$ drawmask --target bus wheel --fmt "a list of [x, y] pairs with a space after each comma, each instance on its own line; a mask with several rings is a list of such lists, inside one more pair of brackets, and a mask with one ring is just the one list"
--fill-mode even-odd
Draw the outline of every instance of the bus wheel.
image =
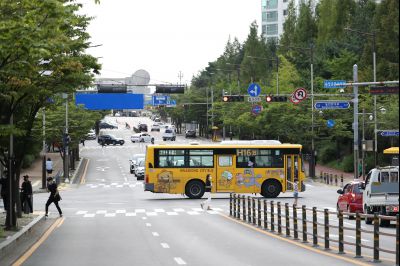
[[192, 180], [194, 181], [191, 181], [187, 184], [185, 189], [185, 193], [189, 198], [193, 199], [197, 199], [201, 198], [204, 194], [205, 190], [204, 184], [200, 181], [196, 180]]
[[275, 198], [279, 195], [282, 190], [281, 184], [276, 180], [267, 180], [263, 183], [261, 192], [262, 196], [266, 197], [267, 198]]

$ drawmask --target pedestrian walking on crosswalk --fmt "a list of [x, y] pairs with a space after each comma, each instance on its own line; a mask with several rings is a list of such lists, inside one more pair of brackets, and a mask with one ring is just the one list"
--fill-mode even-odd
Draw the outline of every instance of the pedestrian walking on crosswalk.
[[200, 204], [202, 209], [204, 209], [206, 206], [206, 210], [211, 210], [211, 205], [210, 207], [211, 202], [211, 198], [212, 184], [212, 178], [211, 174], [207, 174], [206, 179], [205, 192], [207, 193], [208, 191], [208, 196], [207, 200], [204, 201]]

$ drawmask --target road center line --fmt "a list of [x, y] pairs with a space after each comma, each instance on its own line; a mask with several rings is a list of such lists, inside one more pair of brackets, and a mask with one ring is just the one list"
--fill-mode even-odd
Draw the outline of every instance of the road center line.
[[179, 257], [175, 257], [174, 260], [178, 263], [176, 264], [182, 265], [186, 265], [186, 263], [183, 259]]
[[168, 244], [166, 243], [161, 243], [161, 246], [166, 249], [170, 248]]
[[152, 235], [156, 237], [158, 237], [160, 235], [156, 232], [152, 232]]

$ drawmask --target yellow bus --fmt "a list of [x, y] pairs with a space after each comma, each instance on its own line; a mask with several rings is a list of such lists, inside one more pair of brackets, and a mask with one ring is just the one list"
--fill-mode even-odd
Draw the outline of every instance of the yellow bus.
[[261, 141], [226, 141], [219, 144], [202, 144], [194, 143], [186, 145], [175, 144], [167, 145], [147, 145], [145, 172], [145, 191], [150, 191], [154, 193], [185, 194], [190, 198], [201, 198], [205, 191], [206, 174], [211, 174], [213, 179], [212, 192], [259, 193], [265, 197], [276, 198], [280, 193], [293, 190], [293, 182], [295, 178], [299, 181], [298, 187], [300, 191], [304, 191], [305, 187], [303, 183], [305, 176], [302, 165], [301, 151], [303, 146], [296, 144], [283, 144], [278, 141], [259, 140]]

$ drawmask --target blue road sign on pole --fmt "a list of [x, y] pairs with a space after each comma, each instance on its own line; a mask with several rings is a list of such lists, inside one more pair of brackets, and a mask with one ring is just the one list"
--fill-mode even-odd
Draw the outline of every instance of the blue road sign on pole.
[[257, 97], [261, 92], [261, 88], [259, 84], [255, 83], [251, 83], [248, 88], [248, 94], [252, 97]]
[[167, 105], [169, 100], [169, 96], [165, 95], [160, 95], [162, 96], [153, 96], [152, 100], [153, 102], [153, 106], [163, 105]]
[[252, 108], [251, 112], [255, 115], [256, 115], [260, 114], [262, 110], [262, 106], [260, 105], [254, 105]]
[[144, 94], [115, 93], [103, 93], [91, 94], [75, 93], [75, 105], [84, 105], [84, 109], [95, 110], [100, 110], [123, 109], [143, 109], [144, 105]]
[[347, 109], [350, 107], [350, 103], [347, 101], [319, 101], [314, 104], [315, 109]]
[[383, 130], [385, 131], [381, 131], [380, 135], [384, 137], [400, 136], [399, 135], [399, 131], [393, 130]]
[[324, 88], [330, 89], [331, 88], [345, 88], [346, 86], [342, 84], [346, 84], [346, 81], [344, 80], [324, 80]]
[[335, 124], [335, 121], [331, 119], [327, 120], [327, 127], [329, 128], [333, 128]]

